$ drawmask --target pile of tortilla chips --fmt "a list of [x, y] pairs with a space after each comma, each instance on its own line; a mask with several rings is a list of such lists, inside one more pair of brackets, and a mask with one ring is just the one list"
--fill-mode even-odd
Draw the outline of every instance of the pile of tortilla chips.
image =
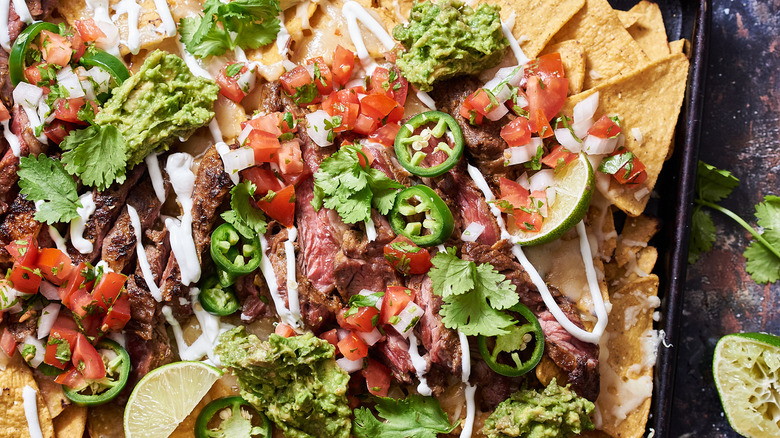
[[[589, 234], [598, 244], [596, 266], [604, 275], [600, 277], [602, 291], [610, 310], [610, 320], [600, 346], [601, 393], [595, 419], [598, 430], [588, 436], [638, 437], [643, 435], [649, 410], [655, 352], [662, 338], [652, 327], [658, 301], [659, 278], [651, 273], [658, 256], [657, 250], [647, 244], [660, 227], [656, 219], [642, 215], [663, 164], [671, 154], [672, 138], [685, 91], [688, 66], [684, 40], [668, 43], [659, 6], [643, 0], [629, 11], [615, 11], [606, 0], [487, 0], [502, 6], [501, 18], [510, 25], [525, 55], [531, 58], [547, 53], [560, 52], [570, 84], [569, 98], [562, 112], [570, 115], [575, 104], [598, 91], [599, 105], [595, 118], [605, 114], [621, 116], [626, 147], [645, 164], [649, 178], [639, 186], [624, 186], [601, 174], [587, 220]], [[31, 371], [17, 355], [0, 373], [0, 429], [13, 436], [29, 436], [22, 401], [22, 390], [27, 385], [38, 391], [38, 415], [44, 437], [83, 437], [87, 420], [87, 409], [72, 405], [52, 378]], [[342, 1], [296, 1], [282, 1], [292, 61], [324, 55], [327, 59], [337, 44], [353, 49], [340, 9]], [[587, 292], [578, 291], [586, 281], [576, 236], [571, 232], [558, 241], [528, 250], [529, 258], [540, 265], [546, 280], [568, 296], [582, 296], [575, 300], [589, 327], [596, 322], [587, 318], [592, 308]], [[161, 20], [152, 0], [142, 0], [139, 27], [142, 52], [158, 47], [175, 49], [175, 39], [155, 31]], [[406, 19], [413, 0], [357, 0], [372, 11], [389, 30]], [[283, 71], [278, 48], [274, 44], [247, 53], [248, 57], [267, 65], [262, 75], [270, 79]], [[106, 434], [90, 427], [90, 432], [102, 436], [121, 432], [121, 422], [100, 420], [121, 415], [117, 406], [113, 412], [93, 408], [89, 423], [110, 425]], [[70, 23], [91, 15], [84, 0], [62, 0], [58, 6], [61, 15]], [[201, 12], [201, 0], [167, 0], [175, 20]], [[566, 379], [548, 359], [535, 370], [543, 384], [553, 378]], [[364, 30], [370, 54], [381, 57], [382, 47]], [[622, 230], [616, 232], [613, 214], [619, 210], [628, 215]], [[121, 35], [128, 34], [126, 13], [115, 19]], [[554, 254], [558, 263], [545, 263], [545, 254]], [[570, 263], [559, 263], [570, 253]], [[120, 47], [123, 54], [129, 53], [127, 46]], [[119, 0], [108, 1], [114, 7]]]

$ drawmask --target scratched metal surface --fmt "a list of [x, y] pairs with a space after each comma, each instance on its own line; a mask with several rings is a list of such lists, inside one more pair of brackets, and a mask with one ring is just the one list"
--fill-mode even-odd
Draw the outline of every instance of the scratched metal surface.
[[[700, 158], [706, 162], [732, 171], [743, 182], [723, 204], [754, 224], [753, 206], [768, 194], [780, 195], [780, 29], [780, 0], [751, 0], [743, 1], [713, 0], [713, 16], [702, 130]], [[722, 335], [737, 332], [760, 331], [780, 334], [780, 283], [768, 286], [755, 284], [747, 274], [742, 253], [750, 240], [749, 235], [729, 219], [713, 212], [718, 237], [713, 250], [688, 269], [677, 369], [671, 437], [737, 437], [723, 415], [712, 377], [711, 362], [714, 345]]]

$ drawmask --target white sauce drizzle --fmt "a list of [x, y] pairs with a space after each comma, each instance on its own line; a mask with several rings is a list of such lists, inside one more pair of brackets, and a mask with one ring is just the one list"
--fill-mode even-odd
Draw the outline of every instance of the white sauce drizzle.
[[21, 21], [26, 22], [24, 23], [30, 24], [34, 22], [33, 18], [26, 4], [26, 0], [13, 0], [14, 8]]
[[96, 25], [103, 31], [106, 36], [105, 38], [99, 38], [96, 42], [98, 46], [113, 55], [119, 56], [120, 52], [118, 47], [119, 41], [119, 34], [118, 29], [109, 15], [109, 0], [86, 0], [87, 6], [93, 10], [93, 15]]
[[435, 111], [436, 110], [436, 106], [435, 102], [426, 92], [417, 90], [416, 94], [418, 98], [424, 105], [430, 109]]
[[208, 79], [214, 79], [212, 75], [204, 68], [200, 64], [198, 60], [191, 54], [187, 51], [185, 45], [181, 41], [177, 39], [177, 43], [181, 52], [182, 58], [185, 62], [187, 66], [194, 75]]
[[140, 50], [140, 35], [138, 25], [140, 15], [141, 7], [135, 0], [122, 0], [114, 6], [115, 13], [112, 19], [118, 23], [120, 15], [127, 14], [127, 40], [122, 42], [126, 45], [132, 54], [137, 54]]
[[392, 50], [396, 43], [387, 32], [385, 28], [359, 4], [352, 0], [343, 3], [342, 12], [347, 22], [347, 26], [350, 37], [356, 48], [357, 54], [363, 67], [366, 71], [367, 75], [371, 75], [376, 66], [376, 64], [369, 54], [364, 42], [358, 22], [359, 21], [369, 29], [380, 41], [386, 50]]
[[276, 44], [278, 53], [283, 59], [287, 59], [289, 45], [291, 38], [291, 36], [285, 25], [285, 21], [284, 12], [281, 12], [278, 18], [280, 23], [280, 29], [277, 35]]
[[[285, 305], [284, 301], [280, 295], [278, 289], [278, 285], [274, 271], [269, 258], [266, 253], [269, 247], [268, 242], [264, 235], [259, 235], [262, 252], [262, 256], [260, 268], [265, 279], [275, 306], [277, 313], [282, 321], [289, 325], [297, 331], [302, 329], [302, 324], [299, 317], [297, 318]], [[288, 292], [288, 297], [291, 301], [292, 296]]]
[[29, 433], [31, 438], [41, 438], [43, 437], [38, 416], [37, 399], [37, 391], [27, 384], [23, 389], [22, 395], [23, 397], [23, 405]]
[[[167, 322], [171, 327], [178, 347], [179, 355], [182, 360], [199, 360], [205, 356], [209, 357], [211, 363], [216, 364], [212, 361], [217, 359], [213, 352], [213, 345], [209, 342], [209, 338], [205, 334], [201, 334], [192, 345], [188, 345], [184, 339], [182, 329], [179, 323], [173, 316], [171, 307], [166, 305], [162, 307], [162, 312]], [[197, 312], [194, 308], [200, 304], [196, 304], [193, 308], [197, 318]], [[193, 288], [193, 290], [199, 292], [198, 288]]]
[[166, 0], [154, 0], [155, 7], [161, 20], [161, 26], [164, 31], [164, 34], [169, 37], [176, 35], [176, 24], [171, 14], [169, 6]]
[[296, 16], [300, 21], [301, 25], [301, 29], [311, 29], [309, 18], [308, 10], [311, 2], [310, 0], [306, 0], [298, 4], [296, 8]]
[[461, 360], [462, 372], [461, 380], [466, 385], [464, 393], [466, 401], [466, 417], [464, 420], [461, 433], [459, 438], [470, 438], [472, 434], [475, 417], [476, 408], [474, 395], [476, 390], [476, 385], [472, 386], [469, 382], [471, 368], [470, 351], [468, 339], [466, 335], [459, 331], [458, 332], [461, 348], [462, 362]]
[[8, 19], [10, 11], [10, 0], [0, 0], [0, 46], [8, 52], [11, 52], [10, 37], [8, 26]]
[[21, 145], [19, 140], [17, 136], [11, 132], [9, 124], [10, 120], [7, 120], [0, 123], [3, 127], [3, 133], [4, 137], [9, 144], [14, 155], [14, 156], [19, 157], [21, 152]]
[[418, 351], [418, 341], [412, 329], [408, 333], [409, 347], [408, 351], [417, 376], [420, 382], [416, 390], [423, 396], [432, 396], [432, 389], [427, 385], [427, 380], [424, 375], [427, 372], [428, 366], [427, 362], [421, 357]]
[[193, 162], [193, 157], [186, 153], [177, 153], [169, 156], [165, 166], [178, 201], [181, 206], [183, 213], [179, 219], [167, 218], [164, 223], [170, 234], [170, 240], [171, 248], [180, 267], [182, 283], [186, 286], [199, 280], [201, 273], [201, 268], [192, 234], [192, 193], [194, 188], [195, 176], [191, 169]]
[[374, 222], [371, 218], [369, 218], [363, 223], [365, 223], [366, 235], [368, 241], [371, 242], [375, 241], [377, 237], [377, 234]]
[[142, 228], [139, 217], [135, 208], [129, 204], [127, 205], [128, 212], [136, 239], [136, 250], [138, 261], [140, 267], [146, 284], [153, 298], [158, 302], [162, 302], [162, 296], [159, 287], [154, 283], [153, 276], [149, 262], [142, 243]]
[[161, 203], [165, 203], [165, 198], [164, 181], [162, 176], [158, 158], [158, 154], [153, 152], [146, 156], [145, 161], [156, 197]]
[[506, 23], [502, 21], [502, 31], [505, 37], [508, 39], [510, 47], [519, 65], [523, 65], [529, 62], [530, 60], [524, 53], [520, 47], [518, 41], [513, 35], [511, 29], [514, 25], [515, 19], [515, 15], [513, 12], [508, 19]]
[[48, 233], [50, 237], [55, 244], [55, 245], [60, 251], [67, 252], [67, 247], [65, 239], [54, 226], [50, 225], [48, 227]]
[[296, 320], [301, 320], [300, 307], [298, 289], [298, 284], [296, 278], [296, 265], [295, 252], [293, 243], [297, 238], [298, 233], [297, 228], [293, 227], [288, 228], [288, 239], [284, 243], [286, 262], [286, 270], [287, 276], [286, 285], [288, 296], [289, 309], [291, 313]]
[[83, 234], [87, 220], [94, 212], [96, 208], [93, 197], [92, 192], [88, 192], [80, 196], [79, 200], [82, 205], [82, 207], [77, 208], [78, 218], [72, 220], [70, 226], [71, 242], [74, 248], [82, 254], [87, 254], [93, 252], [93, 243], [83, 238]]

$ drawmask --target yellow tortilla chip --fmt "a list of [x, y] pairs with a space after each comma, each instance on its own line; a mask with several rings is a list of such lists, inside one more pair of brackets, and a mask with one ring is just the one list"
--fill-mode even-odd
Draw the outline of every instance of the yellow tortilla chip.
[[615, 254], [615, 259], [619, 266], [623, 266], [630, 262], [642, 248], [646, 248], [649, 241], [660, 229], [660, 222], [655, 218], [644, 215], [636, 217], [629, 217], [627, 218], [620, 237], [617, 242], [617, 246]]
[[87, 419], [87, 407], [72, 405], [62, 411], [62, 412], [58, 417], [53, 420], [54, 429], [56, 433], [57, 438], [79, 438], [83, 437]]
[[681, 53], [685, 53], [687, 56], [687, 52], [686, 48], [689, 42], [685, 39], [681, 39], [679, 40], [670, 42], [669, 45], [670, 50], [671, 54]]
[[637, 16], [636, 22], [627, 28], [628, 32], [634, 38], [650, 59], [654, 60], [662, 58], [670, 54], [669, 46], [667, 42], [667, 36], [660, 8], [657, 4], [642, 0], [629, 11]]
[[102, 405], [90, 407], [87, 414], [87, 427], [89, 438], [105, 438], [124, 437], [123, 423], [121, 420], [123, 417], [124, 407], [117, 404], [116, 400]]
[[551, 39], [551, 44], [556, 44], [568, 40], [577, 40], [582, 43], [586, 57], [586, 69], [584, 83], [584, 89], [586, 90], [608, 81], [613, 77], [640, 68], [648, 64], [649, 59], [637, 43], [623, 26], [616, 13], [606, 0], [587, 0], [584, 7]]
[[624, 27], [624, 28], [628, 28], [637, 22], [638, 18], [637, 14], [633, 12], [629, 11], [616, 10], [617, 15]]
[[[515, 17], [512, 32], [526, 56], [532, 59], [536, 57], [560, 29], [583, 7], [585, 0], [500, 0], [489, 3], [501, 6], [501, 15], [504, 21], [508, 20], [511, 15]], [[575, 38], [565, 38], [558, 41], [568, 39], [577, 39]]]
[[43, 375], [43, 374], [36, 370], [34, 372], [34, 377], [37, 383], [43, 398], [52, 418], [55, 418], [73, 403], [65, 395], [62, 389], [62, 385], [55, 383], [53, 377]]
[[23, 403], [23, 391], [26, 386], [32, 387], [37, 392], [37, 406], [39, 423], [43, 437], [54, 438], [54, 431], [51, 417], [31, 370], [23, 361], [20, 354], [16, 354], [10, 360], [5, 369], [0, 372], [0, 429], [4, 436], [9, 436], [22, 438], [30, 436]]
[[613, 213], [613, 209], [609, 201], [596, 190], [592, 197], [591, 204], [587, 213], [587, 223], [589, 226], [591, 234], [595, 236], [599, 246], [599, 254], [602, 260], [608, 261], [612, 259], [616, 247], [617, 235], [615, 228]]
[[[647, 181], [638, 185], [621, 185], [609, 177], [609, 188], [605, 190], [599, 187], [603, 194], [619, 208], [632, 216], [638, 216], [643, 212], [669, 149], [685, 91], [689, 60], [683, 54], [675, 54], [655, 62], [641, 69], [618, 77], [597, 87], [569, 98], [563, 108], [563, 113], [570, 115], [575, 105], [595, 92], [599, 92], [599, 106], [594, 121], [605, 114], [620, 116], [625, 135], [625, 145], [628, 150], [634, 153], [646, 167], [648, 176]], [[632, 133], [633, 128], [641, 132], [642, 143], [639, 143]]]
[[579, 94], [583, 88], [585, 72], [585, 54], [581, 42], [574, 40], [567, 40], [555, 45], [547, 46], [540, 55], [551, 53], [560, 53], [563, 66], [564, 66], [565, 77], [569, 80], [569, 95]]
[[652, 316], [660, 302], [657, 298], [658, 280], [655, 274], [631, 283], [611, 294], [612, 308], [607, 328], [600, 344], [600, 355], [599, 362], [601, 391], [596, 403], [601, 422], [596, 427], [614, 437], [639, 437], [643, 435], [650, 407], [653, 381], [652, 376], [653, 360], [658, 339], [656, 331], [652, 329], [653, 321]]

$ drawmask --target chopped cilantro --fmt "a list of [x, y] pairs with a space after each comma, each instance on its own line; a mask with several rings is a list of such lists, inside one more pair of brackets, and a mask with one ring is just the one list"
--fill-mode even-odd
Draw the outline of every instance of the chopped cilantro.
[[38, 221], [53, 224], [59, 222], [68, 222], [78, 217], [77, 208], [82, 207], [78, 199], [77, 184], [67, 172], [60, 161], [46, 156], [42, 153], [36, 156], [21, 157], [18, 174], [21, 193], [36, 204], [40, 202], [34, 217]]
[[398, 400], [390, 398], [377, 397], [375, 407], [379, 416], [386, 421], [379, 421], [369, 409], [363, 407], [357, 408], [354, 412], [353, 434], [358, 438], [405, 438], [409, 437], [422, 438], [435, 438], [440, 434], [446, 434], [452, 431], [459, 424], [451, 425], [448, 418], [435, 398], [413, 394], [404, 399]]
[[371, 307], [376, 307], [379, 300], [384, 296], [384, 292], [377, 292], [372, 294], [366, 295], [362, 295], [360, 294], [351, 296], [348, 303], [350, 308]]
[[222, 213], [221, 217], [228, 223], [234, 226], [241, 235], [248, 239], [254, 239], [257, 235], [265, 233], [267, 224], [266, 219], [262, 211], [253, 207], [249, 201], [255, 195], [256, 187], [251, 181], [243, 181], [231, 189], [231, 210]]
[[613, 175], [622, 169], [626, 171], [624, 179], [628, 179], [633, 169], [633, 162], [635, 155], [631, 152], [627, 151], [622, 153], [604, 158], [599, 166], [598, 170], [606, 174]]
[[234, 77], [240, 73], [244, 66], [244, 63], [239, 62], [228, 65], [226, 68], [226, 75], [229, 77]]

